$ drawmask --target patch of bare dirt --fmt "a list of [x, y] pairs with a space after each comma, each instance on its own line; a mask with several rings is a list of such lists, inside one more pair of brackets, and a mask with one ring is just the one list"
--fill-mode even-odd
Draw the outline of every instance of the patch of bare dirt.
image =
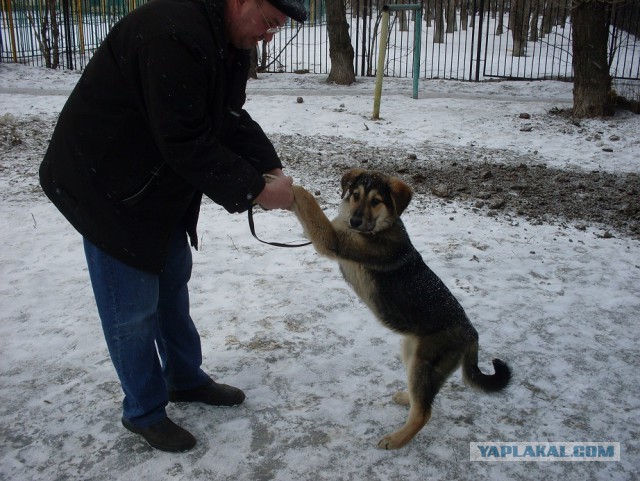
[[417, 193], [432, 196], [444, 202], [458, 201], [464, 207], [480, 215], [497, 216], [504, 214], [521, 217], [534, 224], [570, 222], [581, 230], [597, 224], [605, 230], [604, 236], [620, 235], [640, 239], [640, 175], [633, 173], [613, 173], [600, 171], [563, 170], [548, 167], [535, 158], [509, 151], [477, 148], [462, 148], [425, 145], [423, 149], [401, 150], [394, 148], [375, 148], [339, 137], [321, 138], [302, 138], [290, 136], [281, 136], [274, 139], [285, 163], [303, 175], [314, 176], [316, 185], [326, 184], [327, 188], [335, 189], [343, 172], [352, 167], [371, 168], [399, 176], [409, 183]]
[[[570, 222], [582, 230], [597, 224], [605, 229], [604, 235], [619, 235], [640, 239], [640, 175], [633, 173], [613, 173], [600, 171], [563, 170], [547, 167], [538, 158], [508, 151], [466, 147], [433, 146], [427, 143], [422, 148], [408, 149], [371, 147], [367, 144], [340, 137], [274, 135], [272, 139], [285, 165], [303, 184], [316, 189], [320, 196], [323, 190], [334, 191], [339, 188], [339, 180], [344, 171], [354, 167], [374, 169], [400, 176], [412, 186], [417, 193], [431, 196], [443, 202], [456, 202], [479, 215], [496, 216], [504, 214], [521, 217], [534, 224]], [[42, 195], [38, 181], [38, 168], [55, 124], [55, 119], [21, 118], [5, 115], [0, 118], [0, 182], [3, 201], [16, 201]]]

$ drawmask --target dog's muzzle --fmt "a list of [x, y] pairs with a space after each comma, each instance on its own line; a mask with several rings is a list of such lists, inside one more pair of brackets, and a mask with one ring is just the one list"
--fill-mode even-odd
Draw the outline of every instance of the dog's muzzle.
[[375, 223], [364, 222], [363, 218], [359, 216], [351, 216], [349, 222], [349, 224], [352, 229], [365, 233], [369, 233], [373, 231], [375, 227]]

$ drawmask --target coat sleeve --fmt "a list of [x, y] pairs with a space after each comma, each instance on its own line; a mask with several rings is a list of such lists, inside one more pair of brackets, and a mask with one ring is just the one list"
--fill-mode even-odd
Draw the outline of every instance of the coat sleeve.
[[259, 124], [253, 120], [245, 110], [241, 110], [238, 128], [234, 135], [230, 137], [226, 144], [229, 148], [240, 155], [262, 174], [263, 173], [276, 168], [282, 168], [282, 164], [277, 154], [273, 145], [264, 132]]
[[[262, 174], [265, 164], [248, 155], [252, 150], [248, 146], [262, 145], [266, 152], [273, 148], [260, 128], [246, 113], [240, 113], [240, 122], [234, 119], [225, 103], [224, 91], [232, 86], [218, 84], [226, 81], [224, 69], [221, 62], [215, 62], [200, 51], [196, 43], [189, 44], [185, 39], [169, 35], [148, 42], [138, 52], [137, 64], [139, 84], [135, 86], [153, 136], [167, 164], [197, 190], [203, 193], [230, 212], [246, 211], [265, 186]], [[280, 163], [273, 151], [267, 157], [270, 163]]]

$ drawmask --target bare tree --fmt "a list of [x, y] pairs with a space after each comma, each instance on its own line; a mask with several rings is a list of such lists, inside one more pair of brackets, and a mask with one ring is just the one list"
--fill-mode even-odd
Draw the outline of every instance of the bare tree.
[[497, 14], [497, 19], [496, 26], [495, 35], [501, 35], [504, 31], [504, 20], [505, 4], [505, 0], [499, 0], [497, 6], [498, 11]]
[[530, 4], [530, 0], [513, 0], [511, 4], [511, 9], [509, 17], [509, 28], [512, 32], [513, 44], [512, 55], [515, 57], [520, 57], [525, 56], [526, 52], [527, 39]]
[[327, 26], [329, 42], [329, 51], [331, 62], [331, 68], [327, 82], [343, 85], [349, 85], [355, 82], [354, 59], [354, 51], [349, 33], [349, 28], [346, 18], [346, 9], [344, 0], [326, 0], [327, 18]]
[[547, 0], [544, 7], [543, 12], [543, 18], [541, 28], [540, 37], [543, 37], [551, 33], [553, 26], [554, 21], [555, 13], [558, 8], [554, 2]]
[[540, 1], [535, 0], [531, 10], [530, 15], [530, 23], [529, 40], [532, 42], [537, 42], [539, 39], [538, 21], [541, 14], [541, 5]]
[[469, 13], [469, 0], [461, 0], [460, 5], [460, 9], [461, 27], [463, 31], [466, 31], [468, 27], [468, 23], [469, 19], [468, 17]]
[[573, 0], [572, 8], [573, 34], [573, 62], [574, 78], [573, 101], [573, 114], [577, 117], [590, 117], [612, 115], [614, 110], [613, 99], [607, 51], [611, 7], [613, 3], [622, 3], [617, 0]]
[[[398, 22], [400, 31], [404, 31], [405, 32], [409, 30], [409, 11], [402, 10], [394, 12], [396, 18]], [[400, 0], [395, 3], [400, 4], [407, 4], [411, 2], [405, 0]]]
[[250, 63], [249, 67], [248, 78], [258, 79], [258, 73], [267, 71], [270, 65], [268, 62], [269, 58], [268, 51], [268, 42], [263, 40], [250, 51]]
[[41, 22], [39, 29], [31, 13], [27, 10], [26, 15], [31, 26], [45, 61], [45, 67], [53, 69], [57, 69], [60, 63], [59, 40], [60, 34], [56, 14], [56, 0], [46, 0], [44, 3], [44, 9], [41, 13]]
[[444, 7], [443, 2], [446, 0], [435, 0], [434, 11], [434, 28], [433, 43], [444, 43], [445, 26], [444, 19]]
[[457, 27], [456, 0], [447, 0], [447, 5], [445, 10], [446, 24], [446, 33], [453, 33], [457, 31]]
[[425, 21], [427, 26], [430, 25], [434, 17], [434, 0], [424, 0], [423, 5], [423, 17]]
[[248, 78], [257, 79], [258, 77], [257, 73], [258, 61], [258, 55], [257, 51], [258, 47], [256, 46], [255, 48], [251, 49], [250, 54], [250, 63], [248, 75]]

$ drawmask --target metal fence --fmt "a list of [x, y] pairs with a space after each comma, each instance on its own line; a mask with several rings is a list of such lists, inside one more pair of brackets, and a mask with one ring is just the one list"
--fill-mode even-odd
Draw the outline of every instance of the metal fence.
[[111, 27], [127, 13], [149, 0], [0, 0], [2, 8], [0, 47], [2, 62], [15, 62], [52, 68], [83, 69], [86, 64]]
[[[420, 77], [466, 80], [481, 80], [493, 77], [515, 79], [553, 79], [570, 80], [573, 75], [572, 62], [570, 0], [423, 0]], [[111, 26], [125, 14], [147, 0], [1, 0], [1, 61], [42, 65], [53, 68], [82, 69]], [[310, 19], [303, 25], [293, 21], [268, 44], [262, 46], [259, 62], [264, 70], [274, 72], [308, 71], [314, 73], [329, 73], [330, 63], [324, 0], [306, 0]], [[640, 0], [613, 4], [610, 21], [609, 62], [612, 77], [636, 82], [640, 77]], [[379, 0], [347, 0], [347, 20], [355, 53], [354, 68], [358, 76], [375, 75], [383, 1]], [[392, 14], [384, 75], [398, 77], [413, 76], [414, 22], [412, 12], [403, 11]]]

